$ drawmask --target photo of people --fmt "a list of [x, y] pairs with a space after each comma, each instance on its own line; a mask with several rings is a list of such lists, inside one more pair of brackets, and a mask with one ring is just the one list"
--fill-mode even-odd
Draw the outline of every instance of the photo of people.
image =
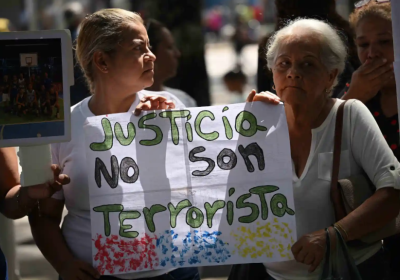
[[64, 102], [62, 52], [61, 38], [52, 38], [49, 39], [0, 40], [0, 87], [1, 91], [0, 98], [0, 139], [27, 138], [49, 136], [47, 137], [64, 135]]

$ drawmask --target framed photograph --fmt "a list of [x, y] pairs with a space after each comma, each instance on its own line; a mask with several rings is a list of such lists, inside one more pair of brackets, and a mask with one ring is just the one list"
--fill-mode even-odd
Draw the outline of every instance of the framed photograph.
[[69, 141], [71, 136], [70, 126], [70, 87], [73, 83], [73, 68], [72, 45], [70, 33], [66, 30], [53, 30], [49, 31], [17, 32], [0, 33], [0, 147], [23, 146], [39, 145], [52, 143]]

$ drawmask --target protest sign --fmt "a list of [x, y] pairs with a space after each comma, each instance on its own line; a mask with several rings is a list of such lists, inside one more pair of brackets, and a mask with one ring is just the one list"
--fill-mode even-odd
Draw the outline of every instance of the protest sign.
[[130, 113], [94, 117], [88, 118], [85, 128], [90, 199], [93, 255], [93, 264], [103, 274], [118, 274], [156, 269], [194, 266], [283, 261], [292, 259], [291, 246], [296, 240], [295, 212], [293, 199], [291, 158], [286, 118], [283, 105], [273, 106], [258, 102], [252, 103], [167, 111], [145, 112], [143, 116], [137, 117]]

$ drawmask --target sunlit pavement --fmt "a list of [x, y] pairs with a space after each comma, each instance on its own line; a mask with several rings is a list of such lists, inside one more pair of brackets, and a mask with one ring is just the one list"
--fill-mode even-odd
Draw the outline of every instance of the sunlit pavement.
[[[57, 280], [58, 276], [49, 263], [45, 260], [33, 241], [27, 217], [14, 222], [15, 228], [15, 235], [17, 247], [17, 258], [21, 279], [26, 280]], [[207, 69], [210, 79], [210, 91], [213, 105], [229, 103], [231, 94], [227, 91], [221, 79], [225, 73], [233, 69], [236, 63], [236, 57], [233, 49], [228, 43], [220, 43], [222, 44], [207, 45], [206, 50], [206, 59]], [[242, 60], [243, 72], [248, 76], [248, 84], [245, 91], [249, 93], [251, 89], [255, 88], [255, 76], [257, 69], [257, 45], [248, 45], [243, 49], [242, 56]], [[216, 267], [207, 267], [201, 268], [202, 279], [213, 280], [226, 280], [229, 272], [229, 266], [220, 266]]]

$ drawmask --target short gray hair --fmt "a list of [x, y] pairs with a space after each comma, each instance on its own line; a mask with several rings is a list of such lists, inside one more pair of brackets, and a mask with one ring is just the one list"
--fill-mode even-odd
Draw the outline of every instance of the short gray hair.
[[320, 39], [322, 49], [321, 56], [321, 60], [328, 71], [338, 70], [338, 74], [332, 86], [333, 89], [337, 84], [339, 75], [344, 71], [346, 62], [347, 53], [347, 49], [342, 39], [337, 31], [329, 24], [321, 20], [300, 18], [289, 22], [288, 22], [286, 26], [275, 33], [269, 40], [267, 46], [267, 64], [269, 69], [271, 69], [275, 63], [279, 49], [283, 40], [296, 34], [300, 30], [306, 31], [306, 34], [310, 36], [315, 36]]

